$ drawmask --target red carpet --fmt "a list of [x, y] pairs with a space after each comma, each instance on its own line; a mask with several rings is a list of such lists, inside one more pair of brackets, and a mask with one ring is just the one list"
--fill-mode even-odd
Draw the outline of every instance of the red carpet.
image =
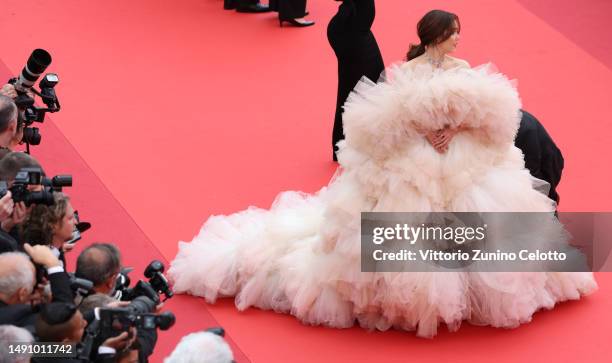
[[[325, 185], [332, 174], [330, 135], [335, 101], [335, 60], [327, 43], [324, 29], [337, 4], [331, 1], [310, 1], [309, 9], [317, 25], [309, 29], [279, 28], [274, 14], [254, 15], [223, 11], [221, 0], [35, 1], [4, 0], [0, 18], [0, 32], [5, 35], [1, 59], [13, 75], [19, 72], [31, 50], [43, 46], [55, 57], [49, 70], [59, 73], [61, 81], [57, 88], [64, 109], [42, 125], [43, 144], [33, 149], [50, 173], [73, 173], [76, 185], [70, 192], [82, 216], [95, 224], [80, 246], [97, 240], [119, 243], [126, 263], [140, 270], [153, 258], [173, 259], [178, 240], [190, 240], [209, 215], [237, 211], [251, 204], [267, 207], [279, 191], [291, 189], [312, 192]], [[566, 167], [560, 189], [563, 211], [611, 210], [612, 192], [609, 185], [609, 100], [612, 89], [611, 33], [606, 30], [611, 5], [605, 1], [560, 1], [543, 8], [536, 0], [451, 0], [431, 2], [380, 0], [374, 29], [387, 64], [402, 58], [410, 42], [416, 42], [415, 23], [432, 6], [458, 12], [463, 26], [458, 54], [474, 65], [493, 60], [503, 72], [518, 79], [525, 109], [537, 115], [565, 153]], [[360, 329], [338, 330], [304, 326], [292, 317], [253, 309], [239, 314], [228, 299], [210, 307], [200, 299], [178, 296], [166, 305], [177, 314], [177, 325], [161, 335], [153, 362], [162, 361], [183, 334], [219, 324], [226, 328], [238, 362], [387, 361], [556, 361], [610, 362], [608, 326], [612, 323], [612, 276], [599, 273], [600, 291], [583, 301], [563, 304], [553, 311], [537, 313], [532, 323], [512, 331], [464, 326], [455, 334], [443, 332], [433, 340], [423, 340], [402, 332], [369, 333]]]

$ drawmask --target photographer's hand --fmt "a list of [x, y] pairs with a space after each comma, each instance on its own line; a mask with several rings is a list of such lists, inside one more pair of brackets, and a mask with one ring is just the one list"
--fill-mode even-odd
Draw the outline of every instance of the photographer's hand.
[[15, 87], [11, 84], [6, 83], [0, 90], [0, 94], [4, 95], [13, 99], [16, 99], [17, 97], [17, 93]]
[[13, 212], [11, 218], [7, 219], [2, 222], [2, 229], [8, 232], [17, 225], [18, 225], [24, 222], [26, 218], [28, 209], [24, 202], [19, 202], [14, 205]]
[[45, 289], [46, 283], [38, 283], [35, 288], [30, 298], [32, 305], [36, 305], [48, 303], [52, 301], [52, 297], [49, 291]]
[[10, 191], [7, 191], [5, 195], [1, 198], [0, 199], [0, 221], [2, 221], [2, 226], [4, 230], [8, 232], [10, 229], [8, 231], [4, 228], [4, 222], [9, 220], [9, 218], [13, 213], [14, 207], [14, 203], [12, 199], [12, 195]]
[[31, 246], [27, 243], [24, 244], [24, 249], [32, 259], [35, 263], [43, 266], [48, 269], [57, 266], [61, 266], [61, 263], [48, 246], [40, 245]]
[[136, 331], [134, 327], [130, 327], [130, 332], [124, 332], [117, 336], [109, 338], [103, 342], [102, 346], [108, 347], [114, 349], [118, 352], [122, 351], [128, 347], [133, 343], [136, 338]]
[[130, 301], [122, 301], [116, 300], [112, 302], [111, 302], [106, 305], [106, 307], [111, 308], [120, 308], [128, 306], [130, 303]]

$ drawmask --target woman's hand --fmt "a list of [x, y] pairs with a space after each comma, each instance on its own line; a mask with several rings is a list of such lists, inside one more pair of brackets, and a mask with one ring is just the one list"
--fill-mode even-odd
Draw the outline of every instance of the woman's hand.
[[425, 132], [425, 137], [428, 142], [438, 151], [438, 148], [435, 146], [438, 144], [439, 136], [438, 131], [430, 131], [426, 133]]
[[446, 127], [442, 129], [435, 132], [437, 137], [433, 141], [432, 145], [437, 151], [441, 153], [445, 153], [448, 149], [449, 144], [458, 132], [462, 130], [462, 128], [454, 128]]
[[445, 134], [445, 129], [440, 130], [432, 131], [426, 133], [425, 136], [427, 140], [437, 152], [442, 153], [446, 152], [447, 148], [449, 135]]

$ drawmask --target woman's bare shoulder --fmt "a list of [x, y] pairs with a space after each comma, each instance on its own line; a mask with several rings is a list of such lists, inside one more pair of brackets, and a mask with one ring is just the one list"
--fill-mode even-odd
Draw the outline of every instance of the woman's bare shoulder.
[[403, 63], [402, 66], [402, 68], [407, 69], [414, 69], [415, 66], [423, 63], [423, 57], [421, 56], [419, 56]]
[[469, 62], [463, 59], [462, 59], [449, 56], [447, 57], [453, 62], [455, 67], [467, 68], [471, 68]]

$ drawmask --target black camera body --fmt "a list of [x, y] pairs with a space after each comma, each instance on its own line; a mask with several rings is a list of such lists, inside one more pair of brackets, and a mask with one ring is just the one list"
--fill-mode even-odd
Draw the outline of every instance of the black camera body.
[[153, 330], [157, 329], [166, 330], [173, 326], [175, 322], [175, 317], [173, 313], [169, 312], [165, 312], [158, 314], [154, 314], [157, 303], [145, 296], [137, 296], [130, 304], [125, 307], [119, 308], [100, 308], [98, 312], [100, 324], [99, 327], [99, 335], [104, 339], [118, 335], [129, 330], [130, 327], [134, 327], [144, 330]]
[[172, 297], [173, 296], [173, 292], [170, 288], [168, 281], [163, 274], [165, 268], [163, 264], [158, 260], [154, 260], [145, 268], [144, 274], [149, 280], [150, 285], [152, 286], [154, 290], [165, 295], [164, 301]]
[[132, 301], [139, 297], [146, 297], [152, 301], [157, 305], [161, 302], [159, 295], [149, 282], [139, 280], [133, 288], [127, 288], [122, 291], [121, 298], [122, 301]]
[[169, 285], [167, 280], [163, 274], [164, 266], [160, 261], [154, 260], [145, 268], [144, 275], [150, 280], [148, 281], [139, 280], [133, 288], [129, 288], [130, 280], [128, 275], [131, 269], [123, 269], [118, 276], [115, 289], [119, 298], [124, 301], [131, 301], [137, 297], [141, 296], [145, 296], [158, 304], [161, 302], [159, 294], [161, 293], [165, 296], [164, 301], [172, 297], [173, 293]]
[[12, 185], [9, 189], [6, 181], [0, 181], [0, 198], [6, 195], [7, 191], [10, 189], [14, 203], [23, 202], [28, 206], [35, 204], [41, 204], [49, 206], [54, 204], [53, 192], [46, 189], [39, 191], [32, 191], [28, 190], [28, 186], [33, 185], [42, 185], [43, 174], [41, 169], [37, 167], [32, 167], [28, 168], [22, 168], [16, 175]]

